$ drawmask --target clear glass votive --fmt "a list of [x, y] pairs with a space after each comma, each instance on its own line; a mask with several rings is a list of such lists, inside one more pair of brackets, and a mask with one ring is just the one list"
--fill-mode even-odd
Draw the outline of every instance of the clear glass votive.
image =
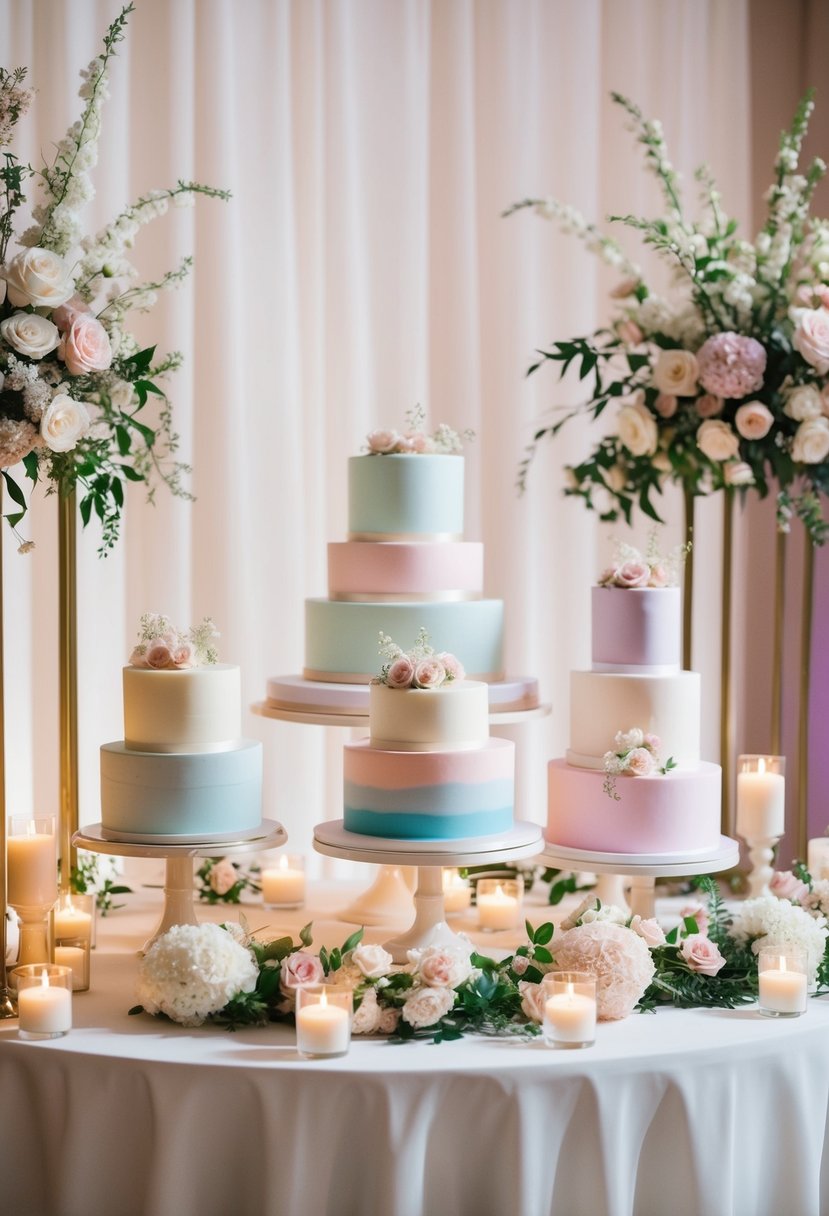
[[515, 929], [521, 926], [524, 879], [518, 878], [491, 878], [478, 880], [476, 891], [476, 903], [479, 929], [489, 932]]
[[442, 874], [442, 884], [444, 903], [444, 911], [446, 916], [459, 915], [468, 910], [471, 904], [471, 889], [468, 879], [462, 877], [457, 869], [449, 868], [444, 868]]
[[808, 973], [806, 951], [788, 945], [770, 946], [761, 949], [758, 955], [758, 997], [759, 1013], [769, 1017], [797, 1017], [806, 1012], [807, 1002]]
[[337, 988], [321, 984], [301, 986], [296, 991], [296, 1037], [298, 1053], [307, 1058], [331, 1058], [345, 1055], [350, 1049], [353, 1012], [353, 992], [349, 989]]
[[54, 964], [69, 968], [72, 974], [72, 992], [88, 991], [90, 984], [90, 961], [91, 947], [89, 938], [64, 938], [55, 941], [54, 950]]
[[759, 840], [777, 838], [783, 835], [785, 830], [785, 757], [759, 754], [743, 754], [738, 757], [736, 792], [736, 832], [746, 840]]
[[544, 1010], [543, 1035], [545, 1043], [549, 1046], [568, 1048], [583, 1048], [593, 1044], [596, 1036], [597, 1009], [595, 977], [588, 973], [570, 971], [548, 972], [542, 982], [542, 1001]]
[[260, 874], [260, 883], [263, 902], [267, 907], [278, 908], [298, 908], [304, 906], [306, 894], [305, 859], [300, 855], [281, 854], [275, 864], [263, 869]]
[[17, 967], [12, 971], [17, 991], [19, 1026], [18, 1034], [21, 1038], [35, 1040], [56, 1038], [67, 1034], [72, 1026], [72, 969], [66, 966], [36, 963]]

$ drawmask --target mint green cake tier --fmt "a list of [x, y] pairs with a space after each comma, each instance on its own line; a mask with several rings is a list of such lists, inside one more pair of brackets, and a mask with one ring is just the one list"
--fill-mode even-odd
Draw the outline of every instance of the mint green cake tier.
[[464, 519], [464, 461], [462, 456], [421, 454], [375, 454], [348, 458], [349, 535], [353, 539], [379, 540], [395, 538], [460, 539], [463, 533]]
[[405, 650], [413, 645], [420, 629], [425, 628], [435, 649], [452, 653], [461, 661], [469, 679], [499, 680], [503, 678], [503, 600], [483, 600], [439, 603], [353, 603], [316, 598], [306, 600], [305, 679], [347, 683], [366, 683], [378, 674], [384, 661], [377, 650], [380, 631], [389, 635]]

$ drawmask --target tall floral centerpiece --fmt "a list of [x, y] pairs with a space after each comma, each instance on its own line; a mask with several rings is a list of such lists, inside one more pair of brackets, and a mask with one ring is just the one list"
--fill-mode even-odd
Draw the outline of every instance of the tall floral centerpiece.
[[[685, 499], [686, 539], [691, 539], [695, 498], [722, 491], [725, 495], [723, 648], [723, 731], [728, 722], [731, 523], [734, 494], [777, 492], [778, 538], [773, 691], [772, 750], [780, 750], [785, 539], [793, 517], [801, 519], [806, 533], [801, 700], [801, 833], [805, 832], [806, 719], [814, 546], [823, 544], [829, 531], [820, 500], [829, 488], [829, 222], [811, 215], [812, 196], [827, 167], [819, 158], [801, 167], [801, 149], [814, 103], [809, 92], [799, 106], [791, 126], [781, 137], [763, 225], [752, 243], [740, 237], [737, 221], [725, 212], [714, 179], [705, 165], [696, 172], [700, 203], [694, 218], [688, 213], [659, 122], [647, 120], [633, 101], [613, 93], [664, 196], [664, 214], [652, 219], [633, 215], [612, 216], [610, 220], [631, 227], [672, 269], [669, 292], [656, 293], [617, 242], [602, 233], [574, 209], [553, 199], [524, 199], [505, 214], [525, 209], [559, 223], [620, 274], [612, 293], [612, 322], [591, 335], [553, 343], [528, 370], [551, 363], [562, 377], [573, 368], [588, 388], [585, 401], [539, 426], [518, 474], [523, 488], [538, 444], [580, 414], [595, 419], [612, 412], [612, 423], [580, 462], [568, 467], [565, 494], [580, 498], [606, 521], [631, 518], [634, 506], [658, 521], [660, 495], [668, 482], [680, 485]], [[692, 561], [686, 564], [685, 662], [689, 665]]]

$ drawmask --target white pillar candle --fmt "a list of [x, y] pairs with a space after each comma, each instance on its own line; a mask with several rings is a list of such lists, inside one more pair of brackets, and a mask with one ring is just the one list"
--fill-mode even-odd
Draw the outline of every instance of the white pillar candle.
[[19, 1030], [31, 1034], [56, 1035], [68, 1032], [72, 1026], [71, 1005], [71, 991], [67, 988], [49, 984], [49, 976], [44, 971], [40, 984], [19, 988], [18, 996]]
[[55, 901], [57, 889], [56, 850], [54, 835], [37, 832], [33, 821], [30, 821], [30, 830], [24, 834], [9, 834], [7, 840], [8, 874], [8, 902], [19, 907], [33, 907], [50, 905]]
[[471, 899], [471, 891], [468, 881], [460, 876], [457, 870], [450, 869], [443, 872], [443, 884], [444, 910], [447, 915], [461, 913], [470, 907]]
[[746, 840], [779, 837], [783, 835], [785, 828], [785, 777], [780, 773], [766, 770], [765, 763], [762, 757], [758, 761], [758, 771], [739, 772], [737, 776], [736, 825], [738, 834]]
[[804, 973], [786, 969], [786, 958], [780, 958], [780, 968], [768, 968], [758, 972], [759, 989], [759, 1004], [762, 1009], [777, 1013], [801, 1013], [806, 1010], [807, 1000], [807, 977]]
[[287, 855], [283, 855], [275, 868], [263, 870], [261, 874], [261, 885], [263, 902], [267, 905], [278, 906], [300, 906], [305, 902], [306, 884], [304, 871], [291, 863]]
[[56, 945], [54, 949], [54, 964], [68, 967], [72, 972], [72, 986], [75, 991], [87, 989], [89, 985], [87, 973], [87, 950], [82, 946], [66, 946]]
[[514, 896], [507, 894], [499, 884], [493, 894], [478, 894], [477, 903], [479, 924], [481, 928], [495, 931], [500, 930], [511, 929], [517, 926], [519, 911], [519, 901]]
[[563, 1043], [591, 1043], [595, 1040], [597, 1009], [595, 999], [574, 991], [571, 983], [565, 992], [553, 995], [545, 1003], [546, 1038]]
[[829, 837], [823, 836], [808, 841], [807, 852], [807, 869], [814, 880], [825, 878], [829, 877]]
[[298, 1008], [296, 1016], [297, 1049], [304, 1054], [320, 1056], [341, 1055], [348, 1051], [350, 1044], [350, 1019], [347, 1010], [338, 1006], [327, 1002], [323, 993], [319, 1003], [302, 1005]]
[[67, 938], [74, 939], [91, 940], [92, 926], [92, 916], [76, 906], [71, 902], [71, 896], [69, 896], [65, 905], [56, 907], [54, 914], [54, 936], [56, 940]]

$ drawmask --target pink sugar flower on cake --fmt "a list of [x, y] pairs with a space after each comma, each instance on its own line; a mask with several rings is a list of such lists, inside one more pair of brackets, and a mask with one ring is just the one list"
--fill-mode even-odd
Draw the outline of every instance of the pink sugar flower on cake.
[[625, 562], [616, 569], [614, 581], [617, 586], [629, 588], [636, 588], [647, 587], [650, 579], [650, 567], [645, 561], [630, 561]]
[[447, 680], [458, 681], [462, 681], [465, 677], [465, 670], [463, 666], [456, 656], [447, 652], [441, 652], [435, 656], [438, 661], [442, 663]]
[[697, 353], [699, 380], [707, 392], [723, 398], [739, 399], [759, 390], [763, 384], [767, 358], [765, 348], [755, 339], [730, 331], [713, 335], [707, 339]]
[[367, 435], [367, 443], [371, 453], [386, 454], [394, 452], [397, 446], [399, 439], [397, 432], [393, 430], [376, 430]]
[[148, 645], [144, 656], [148, 667], [157, 670], [161, 670], [169, 668], [173, 666], [173, 657], [169, 646], [165, 640], [159, 638], [153, 641]]
[[386, 674], [385, 681], [389, 687], [403, 689], [411, 687], [413, 682], [415, 671], [414, 665], [407, 655], [402, 655], [391, 663]]
[[650, 751], [644, 747], [632, 749], [627, 756], [627, 771], [634, 776], [646, 776], [653, 772], [656, 766], [656, 759]]
[[413, 683], [416, 688], [430, 689], [439, 687], [446, 680], [446, 673], [443, 663], [435, 657], [421, 659], [415, 666]]

